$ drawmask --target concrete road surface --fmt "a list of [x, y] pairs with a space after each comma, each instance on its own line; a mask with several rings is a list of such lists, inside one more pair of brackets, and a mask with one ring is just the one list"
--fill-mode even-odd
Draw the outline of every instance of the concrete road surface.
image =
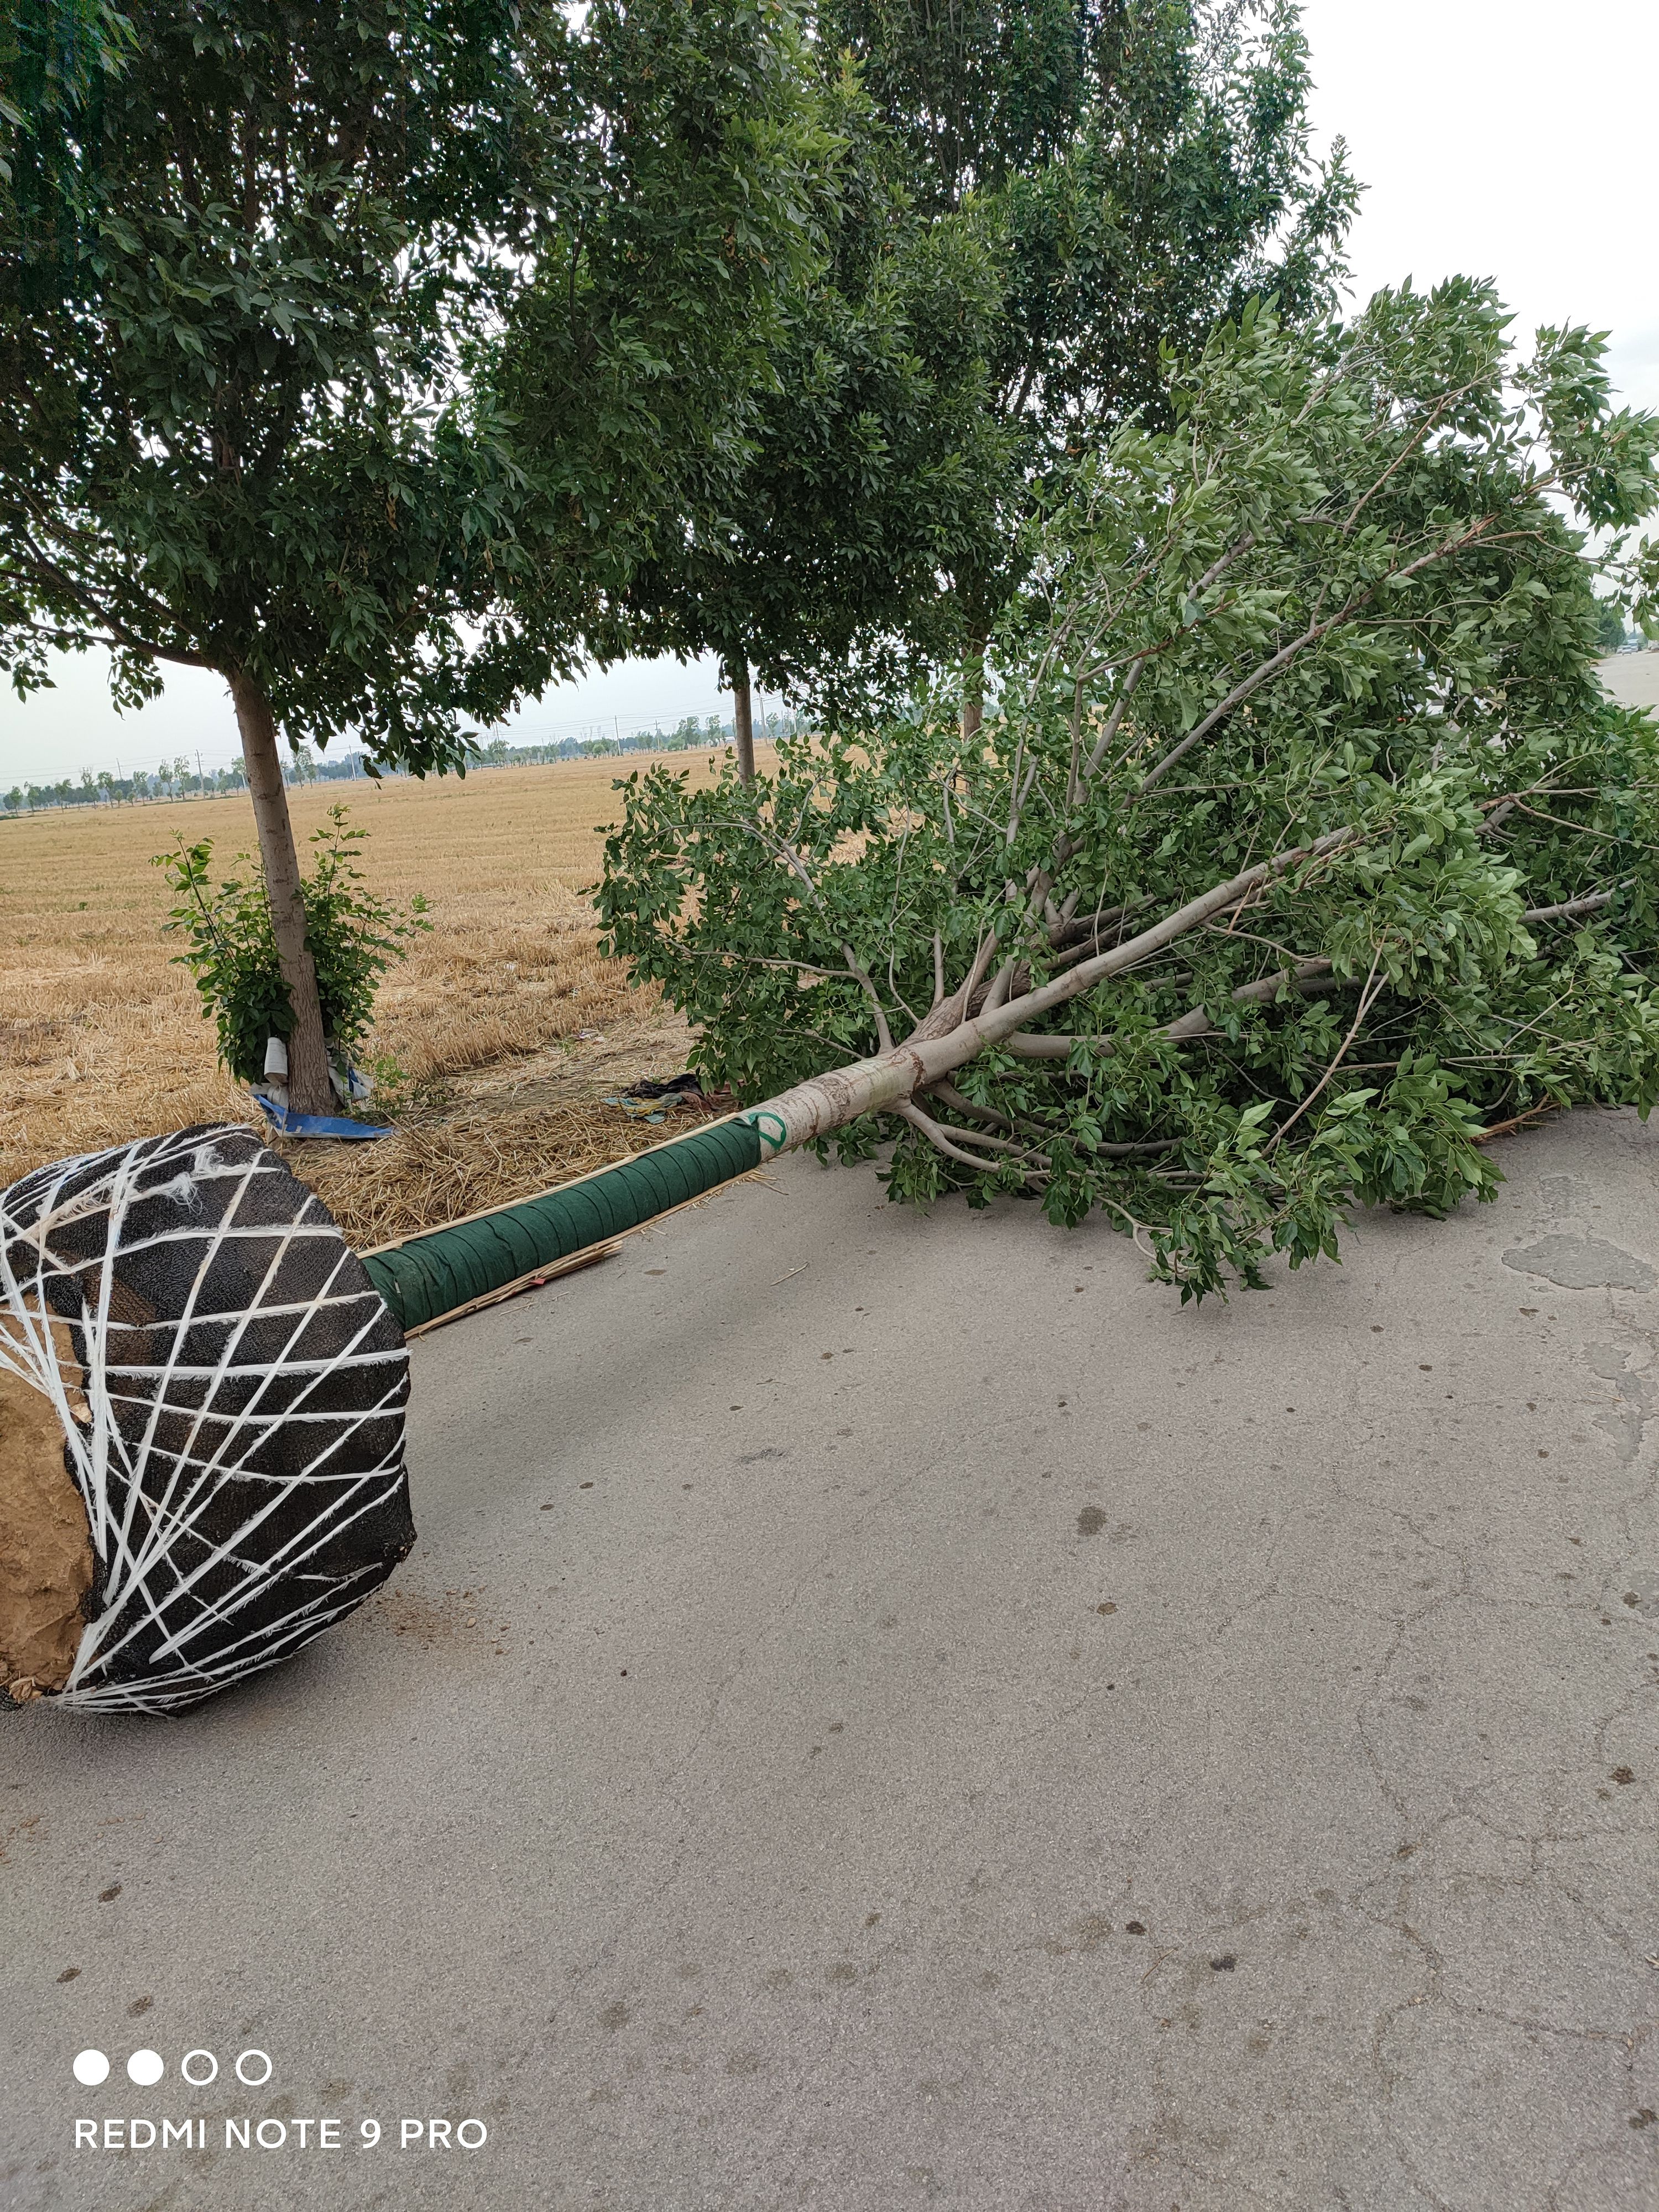
[[[244, 2212], [244, 2208], [556, 2208], [556, 2212], [1653, 2212], [1659, 2201], [1659, 1539], [1654, 1510], [1659, 1355], [1659, 1127], [1585, 1114], [1502, 1147], [1503, 1194], [1443, 1224], [1381, 1215], [1355, 1231], [1346, 1267], [1283, 1275], [1273, 1292], [1184, 1313], [1103, 1224], [1058, 1233], [1025, 1206], [919, 1217], [886, 1206], [872, 1175], [794, 1162], [663, 1224], [607, 1263], [418, 1343], [412, 1447], [419, 1547], [384, 1598], [293, 1665], [175, 1722], [94, 1723], [36, 1705], [3, 1728], [0, 2192], [28, 2212]], [[114, 2060], [101, 2086], [71, 2076], [85, 2047]], [[167, 2069], [150, 2087], [126, 2079], [135, 2049]]]
[[1624, 704], [1650, 708], [1659, 706], [1659, 653], [1643, 652], [1611, 656], [1598, 665], [1604, 688]]

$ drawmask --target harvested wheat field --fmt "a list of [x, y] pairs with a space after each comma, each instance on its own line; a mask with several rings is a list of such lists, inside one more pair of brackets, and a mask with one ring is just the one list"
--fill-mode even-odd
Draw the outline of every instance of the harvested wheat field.
[[[403, 1073], [389, 1100], [397, 1134], [369, 1145], [283, 1145], [293, 1166], [325, 1196], [351, 1241], [365, 1247], [532, 1192], [654, 1143], [670, 1132], [602, 1103], [622, 1082], [681, 1069], [691, 1040], [684, 1024], [598, 952], [595, 916], [581, 890], [597, 876], [602, 841], [595, 827], [614, 817], [616, 760], [483, 771], [462, 779], [319, 784], [289, 794], [298, 842], [341, 800], [370, 836], [359, 860], [374, 890], [400, 905], [423, 893], [434, 927], [386, 977], [366, 1057], [388, 1057]], [[246, 1097], [217, 1064], [213, 1034], [188, 973], [171, 962], [178, 943], [162, 933], [169, 894], [151, 855], [183, 840], [213, 839], [216, 873], [255, 843], [251, 806], [240, 794], [136, 806], [55, 811], [0, 824], [0, 1184], [42, 1162], [203, 1121], [253, 1119]], [[694, 776], [709, 774], [709, 755], [683, 757]]]

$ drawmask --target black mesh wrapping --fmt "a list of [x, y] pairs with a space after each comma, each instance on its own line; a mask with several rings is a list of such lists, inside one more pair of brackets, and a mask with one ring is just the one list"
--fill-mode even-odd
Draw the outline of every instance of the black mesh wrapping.
[[361, 1602], [409, 1552], [414, 1540], [404, 1459], [409, 1364], [401, 1330], [323, 1205], [248, 1128], [209, 1125], [38, 1170], [0, 1194], [0, 1360], [53, 1397], [69, 1438], [70, 1466], [87, 1507], [95, 1564], [87, 1625], [63, 1698], [83, 1709], [174, 1711], [293, 1653]]

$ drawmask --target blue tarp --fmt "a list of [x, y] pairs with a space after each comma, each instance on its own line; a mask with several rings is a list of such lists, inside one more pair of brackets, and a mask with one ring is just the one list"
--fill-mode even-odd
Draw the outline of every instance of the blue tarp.
[[282, 1108], [256, 1091], [251, 1095], [277, 1132], [289, 1136], [313, 1139], [355, 1141], [379, 1139], [393, 1133], [392, 1127], [370, 1125], [346, 1118], [303, 1114]]

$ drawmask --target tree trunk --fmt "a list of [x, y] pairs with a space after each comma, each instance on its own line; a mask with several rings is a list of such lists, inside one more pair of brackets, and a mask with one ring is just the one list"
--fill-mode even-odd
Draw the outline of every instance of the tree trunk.
[[971, 644], [963, 663], [963, 693], [961, 714], [961, 733], [965, 741], [977, 735], [982, 725], [984, 683], [984, 641], [981, 638]]
[[754, 783], [755, 767], [750, 674], [746, 659], [738, 657], [727, 662], [727, 675], [733, 698], [733, 720], [735, 750], [739, 779], [745, 786]]
[[306, 942], [306, 921], [300, 871], [280, 763], [277, 734], [270, 704], [258, 684], [240, 670], [230, 676], [278, 957], [295, 1021], [288, 1042], [289, 1108], [298, 1112], [328, 1115], [334, 1109], [315, 968]]

